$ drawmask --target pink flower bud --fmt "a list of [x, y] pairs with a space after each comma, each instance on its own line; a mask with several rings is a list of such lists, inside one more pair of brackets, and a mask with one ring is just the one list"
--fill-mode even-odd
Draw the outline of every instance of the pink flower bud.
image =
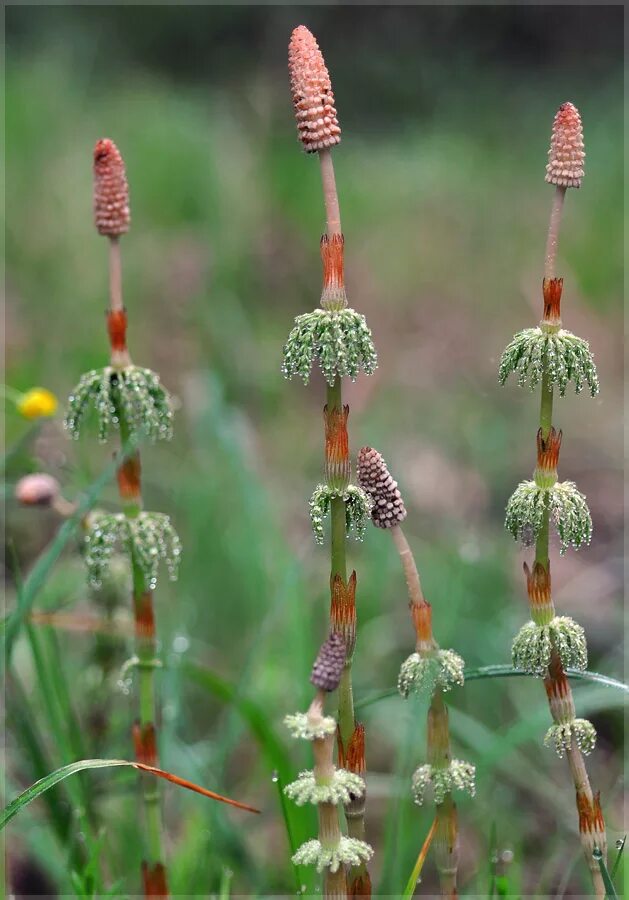
[[44, 473], [35, 473], [23, 477], [18, 481], [15, 487], [15, 496], [19, 503], [26, 506], [51, 506], [59, 495], [60, 489], [58, 481], [51, 475]]

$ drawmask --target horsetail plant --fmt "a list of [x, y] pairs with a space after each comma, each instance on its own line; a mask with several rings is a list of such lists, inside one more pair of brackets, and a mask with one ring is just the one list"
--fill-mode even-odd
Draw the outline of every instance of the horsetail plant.
[[[291, 89], [299, 137], [306, 152], [319, 154], [326, 219], [326, 233], [321, 237], [320, 249], [323, 266], [323, 286], [319, 307], [312, 312], [298, 316], [284, 348], [282, 372], [289, 379], [296, 375], [308, 383], [314, 362], [318, 362], [326, 383], [326, 403], [323, 410], [325, 439], [325, 480], [316, 487], [310, 501], [310, 515], [316, 543], [324, 543], [324, 521], [330, 516], [331, 571], [330, 576], [331, 605], [330, 632], [344, 637], [345, 658], [338, 689], [338, 759], [354, 767], [356, 775], [364, 773], [364, 728], [355, 721], [351, 670], [356, 637], [356, 572], [347, 577], [346, 540], [351, 532], [359, 541], [364, 534], [371, 507], [370, 499], [359, 486], [352, 484], [347, 425], [349, 407], [343, 404], [342, 379], [348, 377], [355, 380], [360, 371], [370, 375], [375, 370], [377, 358], [371, 334], [364, 316], [349, 307], [344, 279], [344, 244], [331, 150], [339, 142], [341, 136], [329, 74], [315, 38], [306, 27], [300, 26], [292, 32], [289, 45], [289, 68]], [[362, 841], [365, 833], [364, 818], [365, 805], [363, 800], [344, 803], [349, 838]], [[357, 859], [352, 865], [349, 890], [370, 893], [370, 879], [363, 860]]]
[[475, 796], [475, 767], [471, 764], [451, 757], [448, 711], [444, 696], [451, 688], [464, 683], [464, 661], [455, 651], [441, 649], [434, 638], [432, 627], [432, 607], [424, 596], [418, 571], [411, 549], [401, 527], [407, 513], [397, 482], [393, 479], [381, 454], [373, 448], [363, 447], [358, 454], [358, 475], [360, 484], [373, 500], [371, 516], [374, 526], [389, 531], [399, 554], [407, 586], [410, 610], [416, 637], [415, 651], [402, 664], [398, 680], [398, 690], [405, 700], [414, 692], [430, 698], [427, 720], [427, 763], [419, 766], [412, 777], [412, 791], [416, 804], [422, 805], [430, 786], [436, 808], [436, 823], [434, 841], [436, 862], [439, 873], [442, 897], [457, 897], [457, 876], [459, 860], [459, 842], [456, 806], [452, 796], [455, 791], [463, 791]]
[[325, 695], [337, 690], [345, 667], [347, 651], [345, 642], [340, 634], [332, 633], [322, 645], [313, 666], [310, 680], [317, 691], [306, 713], [299, 713], [285, 717], [285, 723], [295, 738], [311, 741], [313, 747], [314, 769], [300, 773], [296, 781], [286, 786], [285, 793], [299, 806], [309, 803], [317, 806], [319, 825], [318, 838], [307, 841], [295, 853], [292, 860], [295, 865], [314, 865], [318, 873], [324, 873], [324, 897], [328, 900], [344, 900], [348, 897], [346, 866], [361, 867], [372, 857], [372, 848], [363, 840], [341, 834], [338, 806], [359, 803], [365, 792], [365, 783], [360, 775], [346, 769], [335, 767], [333, 759], [337, 722], [332, 716], [324, 715]]
[[524, 563], [531, 618], [513, 642], [513, 666], [543, 677], [553, 723], [543, 742], [567, 758], [575, 787], [581, 841], [597, 897], [605, 897], [605, 888], [595, 851], [606, 857], [606, 832], [598, 793], [593, 792], [583, 757], [593, 750], [596, 738], [594, 726], [585, 719], [576, 718], [575, 706], [566, 668], [587, 669], [587, 651], [584, 630], [569, 617], [557, 616], [552, 598], [549, 550], [551, 524], [558, 534], [562, 555], [571, 545], [575, 550], [590, 543], [593, 526], [585, 498], [572, 482], [558, 483], [557, 469], [562, 435], [553, 425], [553, 398], [556, 390], [562, 398], [570, 381], [578, 394], [585, 384], [593, 397], [599, 390], [596, 368], [587, 342], [562, 329], [561, 314], [562, 278], [556, 277], [555, 270], [560, 223], [567, 188], [579, 188], [584, 174], [584, 154], [581, 119], [578, 110], [570, 103], [563, 103], [555, 116], [545, 180], [555, 187], [547, 239], [543, 286], [543, 317], [538, 327], [519, 332], [505, 350], [500, 364], [499, 379], [502, 384], [513, 372], [521, 385], [541, 386], [539, 429], [537, 433], [537, 464], [532, 481], [521, 482], [507, 504], [506, 527], [513, 537], [536, 548], [532, 568]]
[[[141, 491], [141, 465], [138, 445], [142, 438], [167, 440], [171, 438], [173, 410], [171, 399], [154, 372], [133, 364], [126, 343], [127, 316], [122, 297], [120, 237], [128, 231], [130, 223], [129, 195], [124, 163], [116, 146], [109, 138], [97, 141], [94, 151], [94, 218], [98, 232], [109, 239], [109, 275], [110, 305], [106, 316], [111, 350], [110, 364], [83, 376], [70, 397], [65, 425], [71, 437], [78, 438], [91, 406], [97, 416], [99, 440], [105, 441], [118, 431], [120, 444], [117, 478], [122, 512], [93, 515], [85, 537], [86, 548], [85, 557], [91, 586], [99, 589], [117, 546], [127, 555], [131, 564], [136, 653], [130, 663], [139, 669], [139, 717], [131, 730], [137, 762], [151, 766], [158, 766], [156, 724], [158, 709], [154, 679], [155, 670], [160, 664], [156, 656], [156, 638], [153, 593], [157, 584], [160, 560], [164, 562], [171, 580], [176, 578], [181, 550], [180, 543], [167, 515], [143, 511]], [[160, 794], [153, 779], [141, 774], [144, 811], [145, 859], [141, 865], [146, 896], [166, 895], [166, 872], [163, 860]]]

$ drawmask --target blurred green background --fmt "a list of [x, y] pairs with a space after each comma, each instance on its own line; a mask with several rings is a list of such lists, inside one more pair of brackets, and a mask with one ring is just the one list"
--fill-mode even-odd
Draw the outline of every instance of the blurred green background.
[[[592, 343], [603, 387], [596, 400], [572, 395], [557, 403], [556, 424], [565, 430], [560, 473], [587, 494], [596, 527], [591, 547], [553, 562], [556, 606], [586, 626], [592, 669], [622, 678], [622, 421], [623, 153], [622, 8], [618, 7], [12, 7], [6, 14], [6, 383], [19, 391], [41, 383], [64, 399], [83, 372], [106, 361], [107, 248], [91, 224], [91, 152], [98, 137], [113, 137], [124, 155], [131, 191], [132, 229], [123, 242], [124, 288], [133, 358], [157, 371], [179, 400], [175, 441], [143, 450], [146, 506], [170, 513], [185, 546], [179, 583], [161, 582], [156, 598], [162, 669], [161, 763], [178, 774], [263, 808], [256, 819], [166, 787], [167, 851], [172, 893], [205, 896], [230, 882], [233, 894], [265, 896], [317, 886], [310, 872], [293, 873], [274, 771], [285, 781], [309, 763], [307, 750], [289, 742], [281, 718], [308, 703], [311, 659], [327, 628], [328, 550], [313, 545], [306, 502], [322, 471], [322, 380], [318, 372], [307, 388], [280, 377], [281, 349], [294, 317], [318, 304], [321, 277], [318, 244], [324, 221], [317, 160], [299, 152], [288, 88], [285, 50], [292, 27], [306, 23], [319, 39], [332, 77], [344, 139], [334, 155], [345, 237], [349, 302], [368, 317], [380, 356], [378, 372], [346, 388], [352, 450], [371, 443], [385, 455], [410, 508], [407, 523], [441, 646], [457, 648], [470, 667], [509, 662], [511, 638], [527, 617], [521, 551], [501, 528], [506, 499], [533, 467], [538, 396], [496, 381], [498, 359], [513, 332], [540, 319], [543, 252], [552, 192], [542, 178], [555, 108], [568, 98], [582, 111], [587, 154], [585, 182], [567, 197], [557, 270], [565, 277], [563, 323]], [[588, 891], [568, 766], [540, 744], [549, 721], [544, 690], [534, 679], [475, 680], [451, 695], [454, 752], [478, 765], [478, 798], [459, 803], [462, 894], [485, 894], [492, 855], [498, 855], [506, 893], [575, 897]], [[82, 755], [128, 757], [136, 694], [119, 672], [131, 649], [124, 568], [100, 597], [86, 588], [77, 542], [67, 550], [35, 598], [34, 618], [16, 645], [8, 678], [7, 799], [47, 771]], [[88, 775], [53, 791], [8, 826], [11, 889], [16, 895], [85, 893], [90, 871], [116, 896], [138, 892], [140, 855], [135, 776], [117, 772]], [[372, 874], [382, 894], [401, 892], [432, 820], [431, 810], [412, 805], [409, 775], [424, 758], [425, 704], [392, 697], [361, 708], [367, 734], [369, 838], [376, 848]], [[93, 482], [112, 457], [92, 436], [70, 445], [57, 418], [32, 428], [6, 406], [7, 610], [15, 607], [16, 587], [60, 526], [53, 514], [17, 507], [10, 497], [15, 479], [34, 468], [55, 473], [72, 499]], [[349, 562], [358, 572], [359, 637], [354, 668], [358, 704], [394, 687], [400, 662], [414, 647], [402, 574], [390, 537], [371, 528], [363, 544], [351, 545]], [[591, 717], [600, 732], [590, 771], [606, 812], [611, 849], [622, 834], [623, 716], [617, 691], [577, 682], [577, 713]], [[313, 812], [289, 809], [296, 842], [315, 832]], [[435, 871], [429, 858], [419, 893], [435, 890]], [[107, 631], [80, 630], [95, 614], [105, 619]], [[115, 509], [116, 491], [110, 484], [99, 502]]]

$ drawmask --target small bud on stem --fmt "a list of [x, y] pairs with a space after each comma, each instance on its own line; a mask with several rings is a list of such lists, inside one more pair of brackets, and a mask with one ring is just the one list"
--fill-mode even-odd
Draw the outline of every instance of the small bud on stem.
[[333, 632], [321, 646], [312, 669], [310, 680], [313, 685], [323, 691], [330, 692], [337, 690], [346, 660], [346, 647], [342, 635]]

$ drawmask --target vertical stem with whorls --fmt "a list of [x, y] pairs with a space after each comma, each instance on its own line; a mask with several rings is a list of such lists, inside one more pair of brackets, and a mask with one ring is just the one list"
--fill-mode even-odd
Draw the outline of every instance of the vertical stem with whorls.
[[[346, 545], [346, 517], [345, 502], [342, 497], [334, 497], [331, 502], [331, 583], [338, 574], [345, 584], [347, 580]], [[338, 723], [340, 739], [344, 754], [347, 753], [356, 725], [353, 696], [352, 675], [352, 656], [348, 655], [338, 689]], [[326, 213], [326, 230], [328, 238], [342, 234], [341, 229], [340, 211], [333, 164], [330, 150], [321, 150], [319, 154], [324, 201]], [[363, 841], [365, 836], [365, 825], [364, 818], [365, 804], [363, 799], [356, 810], [350, 803], [346, 810], [348, 835]], [[342, 380], [338, 374], [332, 385], [327, 387], [327, 406], [329, 411], [343, 411]], [[362, 864], [352, 870], [352, 877], [358, 877], [366, 871], [366, 866]]]
[[[554, 279], [560, 226], [566, 190], [564, 186], [556, 186], [552, 204], [546, 246], [544, 274], [547, 280]], [[573, 740], [571, 746], [565, 751], [577, 794], [577, 802], [580, 795], [585, 797], [590, 809], [594, 809], [598, 802], [593, 793], [582, 752]], [[553, 390], [550, 378], [547, 360], [545, 356], [543, 361], [544, 369], [542, 373], [539, 424], [542, 440], [547, 441], [553, 425]], [[541, 526], [536, 537], [535, 552], [535, 564], [543, 569], [548, 577], [550, 575], [549, 548], [550, 512], [547, 498], [545, 505]], [[552, 690], [553, 683], [560, 680], [566, 693], [566, 702], [573, 704], [572, 693], [557, 650], [553, 647], [551, 663], [546, 679], [547, 685]], [[592, 857], [589, 841], [585, 839], [583, 845], [595, 892], [597, 897], [605, 897], [605, 888], [597, 861]], [[548, 605], [552, 604], [550, 593], [550, 579], [548, 578]]]
[[[372, 519], [375, 526], [389, 532], [399, 555], [406, 583], [410, 610], [416, 638], [414, 651], [402, 665], [398, 682], [399, 691], [405, 699], [413, 692], [429, 693], [430, 703], [427, 718], [427, 764], [418, 769], [413, 779], [413, 789], [417, 803], [423, 802], [425, 786], [430, 783], [443, 785], [443, 789], [435, 790], [435, 856], [440, 878], [441, 896], [449, 898], [455, 897], [458, 865], [458, 832], [456, 808], [452, 798], [452, 789], [464, 786], [473, 794], [473, 767], [463, 761], [451, 759], [448, 712], [443, 693], [454, 685], [463, 683], [464, 661], [455, 652], [441, 650], [434, 637], [432, 627], [432, 608], [424, 596], [417, 566], [412, 551], [401, 526], [407, 515], [402, 496], [381, 454], [372, 447], [363, 447], [358, 454], [358, 477], [362, 488], [370, 495], [373, 502]], [[453, 775], [454, 767], [465, 774], [464, 779]]]
[[[159, 764], [157, 751], [156, 730], [157, 707], [155, 686], [156, 640], [152, 589], [135, 555], [131, 551], [132, 593], [135, 627], [135, 643], [139, 681], [139, 716], [134, 735], [138, 761], [155, 766]], [[123, 404], [117, 405], [122, 452], [126, 454], [121, 460], [118, 470], [118, 484], [124, 515], [130, 519], [137, 518], [142, 509], [140, 455], [138, 450], [129, 448], [132, 435]], [[110, 336], [115, 335], [112, 339], [112, 368], [128, 365], [130, 360], [126, 346], [124, 308], [122, 300], [120, 246], [118, 237], [110, 237], [110, 318], [123, 323], [116, 329], [110, 328]], [[162, 829], [160, 791], [156, 779], [141, 773], [140, 778], [145, 813], [147, 860], [150, 867], [162, 862]]]

